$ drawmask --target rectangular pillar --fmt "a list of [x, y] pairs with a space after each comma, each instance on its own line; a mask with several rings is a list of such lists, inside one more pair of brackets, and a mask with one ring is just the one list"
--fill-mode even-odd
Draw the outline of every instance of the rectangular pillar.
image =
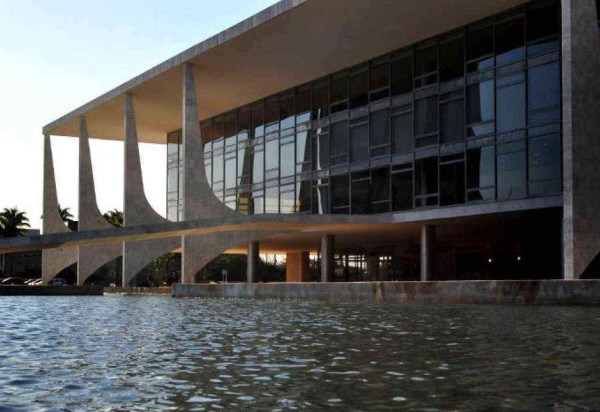
[[259, 272], [259, 242], [249, 242], [247, 249], [247, 283], [254, 283], [258, 282]]
[[435, 241], [435, 226], [429, 225], [423, 225], [421, 228], [421, 243], [420, 241], [421, 251], [420, 255], [421, 259], [421, 267], [420, 280], [423, 281], [431, 280], [435, 272], [435, 253], [434, 249]]
[[374, 280], [381, 280], [380, 278], [379, 267], [379, 256], [377, 255], [368, 255], [367, 257], [366, 255], [366, 260], [367, 272], [369, 276], [369, 280], [373, 281]]
[[330, 282], [333, 280], [334, 272], [334, 235], [323, 235], [321, 241], [321, 282]]
[[288, 252], [286, 255], [286, 282], [308, 282], [310, 273], [309, 262], [309, 252], [305, 251], [300, 252]]
[[596, 4], [593, 0], [561, 0], [562, 22], [562, 115], [563, 137], [562, 141], [563, 155], [563, 228], [562, 234], [563, 252], [563, 278], [568, 279], [577, 279], [584, 275], [588, 266], [600, 251], [600, 215], [598, 211], [600, 207], [600, 169], [597, 164], [600, 157], [600, 142], [598, 135], [600, 128], [600, 50]]

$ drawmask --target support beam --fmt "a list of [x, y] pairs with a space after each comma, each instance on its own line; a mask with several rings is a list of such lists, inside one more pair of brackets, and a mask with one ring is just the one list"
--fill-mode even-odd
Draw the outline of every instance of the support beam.
[[600, 142], [598, 138], [600, 129], [600, 47], [596, 7], [594, 0], [562, 0], [562, 92], [563, 114], [563, 190], [564, 194], [563, 217], [563, 278], [568, 279], [579, 279], [590, 263], [600, 251], [600, 184], [600, 169], [597, 164], [600, 157]]
[[[124, 200], [124, 226], [139, 226], [149, 224], [169, 222], [153, 209], [146, 198], [143, 182], [133, 101], [132, 95], [126, 94], [125, 101], [124, 114], [125, 119]], [[129, 286], [137, 273], [157, 258], [180, 247], [181, 243], [181, 238], [168, 238], [151, 240], [123, 242], [123, 286]]]
[[[67, 233], [72, 232], [66, 227], [59, 214], [59, 208], [56, 185], [50, 136], [44, 134], [44, 166], [43, 189], [43, 219], [42, 228], [43, 234], [60, 233]], [[77, 262], [77, 247], [65, 247], [45, 250], [42, 251], [42, 282], [46, 284], [61, 271], [66, 268]]]
[[[112, 228], [113, 226], [107, 222], [98, 208], [91, 159], [91, 154], [89, 144], [89, 138], [86, 119], [84, 116], [80, 116], [79, 121], [80, 132], [79, 143], [79, 218], [78, 229], [81, 231]], [[102, 244], [81, 246], [78, 249], [78, 259], [77, 284], [82, 285], [97, 270], [105, 264], [114, 260], [122, 254], [122, 244], [116, 243], [106, 243]]]
[[334, 236], [326, 234], [321, 237], [321, 282], [329, 282], [333, 281], [334, 273]]
[[420, 255], [421, 259], [420, 266], [421, 271], [420, 276], [420, 281], [425, 281], [432, 280], [435, 273], [435, 253], [434, 249], [435, 245], [435, 226], [429, 225], [423, 225], [421, 228], [421, 251]]
[[258, 282], [260, 273], [259, 272], [259, 254], [260, 246], [259, 242], [255, 241], [253, 242], [249, 242], [247, 248], [247, 283], [254, 283]]
[[310, 279], [310, 266], [309, 251], [302, 251], [300, 252], [288, 252], [286, 255], [286, 282], [308, 282]]

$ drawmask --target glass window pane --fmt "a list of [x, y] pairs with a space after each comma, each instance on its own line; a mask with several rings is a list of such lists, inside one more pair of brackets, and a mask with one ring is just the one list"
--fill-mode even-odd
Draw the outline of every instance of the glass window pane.
[[500, 133], [524, 128], [526, 116], [525, 109], [526, 102], [524, 78], [523, 74], [518, 74], [502, 79], [498, 79], [498, 84], [500, 87], [501, 81], [510, 85], [497, 88], [497, 132]]
[[351, 161], [355, 162], [367, 160], [369, 157], [369, 130], [367, 124], [363, 124], [363, 125], [351, 127], [350, 129], [351, 149], [352, 149], [351, 156]]
[[371, 196], [370, 183], [369, 179], [362, 179], [364, 180], [352, 181], [351, 186], [351, 214], [371, 214]]
[[222, 152], [218, 154], [216, 153], [213, 154], [213, 182], [222, 182], [224, 179], [223, 172], [224, 174], [224, 160]]
[[547, 64], [529, 69], [528, 84], [529, 124], [534, 125], [543, 124], [560, 120], [560, 86], [560, 66], [558, 62]]
[[440, 117], [441, 115], [440, 124], [440, 139], [442, 143], [449, 143], [464, 140], [465, 126], [464, 99], [460, 99], [440, 104]]
[[329, 110], [329, 92], [327, 83], [326, 83], [312, 89], [312, 115], [313, 119], [320, 119], [324, 117], [328, 116]]
[[279, 130], [279, 104], [278, 95], [270, 98], [266, 100], [265, 112], [266, 120], [265, 118], [266, 128], [265, 133], [270, 133]]
[[408, 210], [413, 209], [413, 172], [411, 169], [410, 171], [398, 173], [394, 173], [391, 175], [392, 193], [392, 210], [395, 211]]
[[423, 50], [417, 51], [415, 54], [415, 87], [420, 87], [432, 84], [437, 83], [438, 57], [438, 49], [436, 45]]
[[504, 148], [498, 145], [497, 166], [497, 191], [498, 199], [512, 199], [525, 197], [526, 193], [526, 155], [524, 150], [504, 153]]
[[392, 61], [391, 66], [392, 97], [398, 95], [411, 92], [413, 88], [413, 69], [412, 56], [408, 56], [401, 59]]
[[377, 112], [371, 113], [370, 120], [370, 145], [371, 147], [383, 145], [388, 145], [390, 142], [390, 117], [389, 110], [385, 109]]
[[441, 82], [453, 80], [464, 76], [464, 38], [457, 38], [440, 45], [440, 80]]
[[496, 65], [498, 66], [524, 59], [525, 55], [525, 33], [524, 20], [523, 16], [518, 16], [520, 17], [498, 24], [495, 29], [496, 43]]
[[223, 116], [219, 116], [213, 120], [212, 134], [213, 140], [221, 140], [224, 138], [225, 128], [224, 122], [224, 118]]
[[430, 158], [415, 160], [415, 185], [416, 183], [415, 192], [416, 195], [428, 195], [438, 193], [438, 157], [432, 157]]
[[281, 149], [281, 157], [280, 161], [281, 167], [281, 177], [286, 177], [294, 175], [295, 171], [295, 163], [294, 152], [295, 144], [292, 142], [281, 146], [280, 151]]
[[415, 108], [416, 112], [415, 117], [415, 130], [417, 136], [434, 133], [438, 130], [438, 96], [433, 96], [415, 101]]
[[267, 172], [266, 178], [269, 179], [273, 178], [278, 177], [279, 159], [279, 139], [269, 140], [265, 145], [265, 169]]
[[236, 157], [234, 156], [227, 159], [225, 165], [225, 189], [235, 188], [237, 181], [236, 177], [237, 173], [236, 166]]
[[[495, 147], [493, 146], [480, 147], [482, 148], [471, 149], [467, 151], [467, 188], [471, 189], [486, 188], [493, 188], [495, 185]], [[475, 200], [489, 199], [482, 196], [481, 199], [477, 199]]]
[[[331, 178], [332, 192], [332, 203], [333, 213], [336, 213], [336, 209], [346, 208], [350, 205], [349, 192], [349, 178], [348, 174], [343, 176], [336, 176]], [[342, 211], [344, 213], [348, 212]]]
[[263, 214], [265, 209], [265, 205], [264, 198], [262, 195], [258, 196], [255, 194], [253, 194], [252, 201], [252, 213], [255, 214]]
[[331, 113], [335, 113], [344, 110], [348, 109], [348, 77], [343, 77], [331, 81], [330, 91]]
[[297, 165], [296, 172], [299, 173], [307, 171], [310, 171], [311, 165], [311, 160], [310, 139], [308, 135], [308, 132], [304, 131], [296, 134], [296, 161]]
[[314, 137], [313, 147], [313, 151], [312, 160], [313, 170], [325, 170], [329, 168], [329, 134], [323, 129], [319, 129]]
[[390, 81], [389, 74], [390, 66], [388, 62], [380, 64], [371, 66], [370, 71], [370, 100], [375, 101], [380, 99], [389, 97], [389, 91]]
[[393, 148], [393, 153], [401, 153], [408, 152], [413, 150], [413, 124], [412, 113], [403, 113], [405, 114], [396, 115], [392, 118]]
[[559, 2], [552, 2], [541, 6], [536, 5], [528, 7], [527, 25], [528, 54], [532, 55], [552, 50], [556, 50], [559, 46], [559, 42], [558, 38], [560, 17]]
[[441, 165], [440, 166], [440, 205], [447, 205], [460, 204], [465, 202], [465, 168], [464, 161], [454, 163]]
[[468, 136], [478, 136], [493, 133], [494, 129], [494, 82], [491, 80], [467, 86], [467, 124], [469, 125], [468, 132]]
[[311, 212], [311, 181], [301, 181], [296, 184], [296, 212]]
[[238, 181], [238, 185], [245, 185], [250, 183], [251, 167], [251, 160], [250, 151], [247, 147], [247, 143], [243, 143], [238, 145], [238, 170], [237, 175]]
[[326, 214], [330, 213], [329, 200], [329, 187], [326, 180], [318, 180], [313, 182], [312, 201], [312, 214]]
[[281, 187], [280, 198], [280, 213], [287, 214], [291, 214], [296, 212], [295, 203], [296, 194], [294, 185], [287, 185]]
[[236, 120], [237, 117], [235, 112], [226, 115], [225, 120], [225, 132], [226, 140], [225, 145], [228, 146], [235, 145], [237, 142], [237, 127]]
[[470, 33], [467, 38], [467, 60], [471, 62], [468, 68], [470, 72], [485, 69], [492, 67], [494, 63], [493, 52], [493, 40], [494, 42], [493, 33], [493, 28], [492, 26]]
[[348, 139], [349, 135], [348, 126], [348, 121], [344, 121], [333, 124], [331, 127], [331, 163], [332, 165], [344, 163], [348, 163]]
[[237, 121], [237, 125], [238, 141], [242, 141], [248, 139], [251, 126], [250, 124], [251, 120], [251, 112], [249, 108], [245, 108], [238, 111]]
[[252, 105], [252, 114], [251, 112], [252, 120], [252, 126], [254, 133], [254, 137], [259, 137], [264, 135], [264, 102], [260, 101]]
[[279, 213], [279, 186], [276, 186], [265, 189], [264, 206], [265, 204], [265, 213]]
[[354, 75], [350, 78], [350, 109], [355, 108], [363, 106], [368, 103], [368, 73], [369, 72], [365, 71]]
[[297, 90], [296, 97], [296, 123], [299, 124], [309, 121], [311, 116], [311, 90], [307, 88], [302, 90]]
[[280, 106], [280, 129], [285, 130], [295, 126], [295, 118], [294, 97], [292, 94], [291, 96], [281, 97]]
[[529, 166], [530, 194], [533, 195], [560, 193], [561, 187], [561, 159], [560, 136], [559, 134], [548, 136], [532, 137], [529, 141]]
[[253, 156], [252, 175], [252, 181], [254, 184], [258, 183], [262, 183], [264, 180], [264, 150], [255, 151]]
[[388, 167], [372, 170], [371, 178], [372, 186], [372, 198], [373, 202], [389, 201], [390, 197], [390, 171]]

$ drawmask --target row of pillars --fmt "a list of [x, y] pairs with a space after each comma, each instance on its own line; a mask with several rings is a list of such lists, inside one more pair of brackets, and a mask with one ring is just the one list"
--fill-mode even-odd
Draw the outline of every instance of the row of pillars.
[[[431, 279], [435, 270], [435, 256], [434, 252], [435, 242], [435, 226], [429, 225], [424, 225], [421, 229], [420, 237], [421, 261], [420, 281], [426, 281]], [[289, 282], [304, 282], [308, 280], [309, 266], [309, 252], [306, 251], [302, 252], [291, 252], [287, 253], [286, 262], [286, 280]], [[332, 282], [334, 275], [334, 255], [335, 239], [334, 235], [328, 234], [324, 234], [321, 239], [321, 245], [320, 249], [321, 257], [321, 282]], [[247, 283], [254, 283], [258, 282], [259, 269], [259, 260], [260, 244], [256, 241], [248, 243], [247, 252]], [[379, 267], [378, 256], [368, 257], [367, 266], [373, 267], [370, 271], [378, 271]]]

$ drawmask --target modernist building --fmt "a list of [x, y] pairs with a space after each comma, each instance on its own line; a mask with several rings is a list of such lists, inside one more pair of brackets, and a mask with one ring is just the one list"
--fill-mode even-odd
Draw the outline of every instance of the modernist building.
[[[97, 211], [87, 138], [125, 140], [125, 227], [164, 228], [177, 236], [157, 236], [44, 250], [44, 278], [49, 279], [67, 265], [78, 262], [81, 283], [102, 264], [124, 254], [124, 284], [153, 259], [171, 250], [182, 250], [183, 282], [193, 282], [198, 271], [215, 256], [226, 251], [248, 251], [248, 281], [257, 281], [257, 250], [288, 254], [288, 281], [308, 280], [308, 253], [318, 254], [322, 280], [408, 279], [575, 278], [598, 275], [596, 257], [600, 249], [600, 115], [600, 43], [596, 6], [594, 0], [408, 0], [285, 0], [176, 56], [46, 126], [44, 234], [67, 231], [55, 215], [56, 199], [49, 134], [80, 137], [80, 232], [100, 233], [108, 227]], [[144, 196], [137, 142], [167, 144], [167, 217], [171, 224], [152, 210]], [[349, 263], [366, 266], [369, 275], [334, 270]], [[192, 227], [199, 231], [191, 235], [175, 230]], [[218, 228], [202, 234], [200, 227]]]

